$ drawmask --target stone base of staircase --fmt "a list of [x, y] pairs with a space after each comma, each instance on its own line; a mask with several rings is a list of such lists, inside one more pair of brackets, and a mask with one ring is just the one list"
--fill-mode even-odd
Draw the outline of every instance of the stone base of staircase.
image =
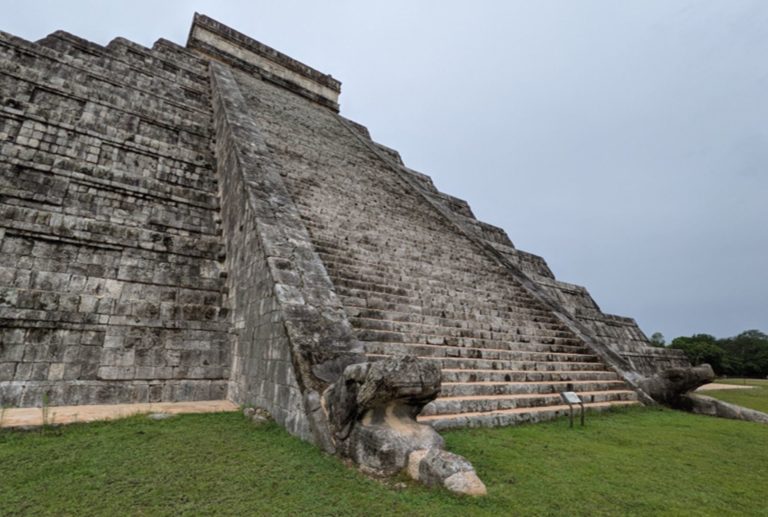
[[[552, 405], [538, 408], [521, 408], [493, 411], [419, 416], [417, 421], [430, 425], [438, 430], [475, 427], [496, 427], [538, 422], [555, 419], [569, 414], [569, 405]], [[586, 412], [594, 412], [610, 410], [611, 408], [642, 405], [639, 401], [632, 400], [622, 401], [585, 403]], [[573, 413], [577, 415], [579, 410], [575, 408]]]

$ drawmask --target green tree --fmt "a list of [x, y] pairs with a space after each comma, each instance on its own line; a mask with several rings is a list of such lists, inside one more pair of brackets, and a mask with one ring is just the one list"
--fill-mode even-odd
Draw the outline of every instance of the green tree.
[[728, 361], [726, 351], [718, 345], [718, 341], [715, 337], [707, 334], [695, 334], [690, 337], [678, 337], [671, 341], [670, 348], [680, 349], [684, 352], [689, 360], [694, 366], [706, 363], [711, 365], [716, 374], [720, 375], [727, 372]]
[[661, 332], [654, 332], [651, 336], [649, 341], [652, 346], [657, 347], [665, 347], [666, 345], [665, 338]]
[[768, 376], [768, 335], [758, 330], [748, 330], [734, 337], [719, 340], [718, 345], [727, 353], [728, 361], [726, 372], [730, 375], [734, 375], [763, 378]]

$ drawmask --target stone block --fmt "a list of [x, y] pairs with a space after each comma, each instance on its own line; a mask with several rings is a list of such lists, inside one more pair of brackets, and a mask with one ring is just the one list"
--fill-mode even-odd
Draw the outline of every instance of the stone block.
[[80, 295], [80, 302], [78, 307], [78, 311], [82, 313], [95, 313], [99, 300], [96, 296], [90, 295]]
[[15, 376], [17, 362], [0, 362], [0, 382], [9, 382], [13, 380]]
[[0, 306], [9, 306], [11, 307], [16, 306], [18, 298], [18, 290], [14, 288], [6, 287], [0, 287]]
[[17, 362], [22, 362], [25, 352], [25, 346], [22, 344], [16, 344], [1, 342], [0, 345], [0, 361]]
[[100, 366], [97, 371], [97, 378], [101, 380], [118, 380], [133, 379], [135, 375], [135, 367]]
[[49, 365], [48, 374], [48, 381], [60, 381], [64, 379], [66, 363], [53, 363]]
[[104, 365], [120, 367], [127, 367], [135, 365], [136, 353], [134, 349], [108, 349], [104, 348], [102, 352], [101, 357], [101, 364]]
[[19, 381], [39, 381], [46, 380], [48, 375], [48, 363], [41, 363], [25, 362], [17, 364], [15, 376], [14, 380]]

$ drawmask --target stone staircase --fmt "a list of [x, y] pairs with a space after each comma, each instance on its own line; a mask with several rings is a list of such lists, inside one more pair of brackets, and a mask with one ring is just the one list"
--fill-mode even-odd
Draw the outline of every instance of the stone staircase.
[[[601, 409], [614, 405], [636, 403], [636, 394], [552, 316], [534, 306], [532, 299], [514, 291], [510, 284], [506, 293], [479, 290], [470, 285], [450, 284], [421, 277], [378, 272], [368, 263], [355, 263], [342, 257], [350, 251], [322, 244], [317, 239], [317, 247], [368, 357], [374, 360], [390, 355], [411, 354], [440, 363], [443, 373], [442, 396], [425, 408], [419, 419], [438, 428], [462, 427], [476, 425], [499, 425], [552, 418], [568, 408], [560, 402], [559, 392], [569, 390], [578, 392], [590, 408]], [[535, 321], [537, 326], [523, 330], [518, 326], [524, 318]], [[417, 268], [413, 262], [402, 260], [402, 271], [411, 271]], [[306, 221], [314, 236], [320, 234], [317, 225]]]
[[590, 409], [603, 409], [619, 405], [637, 404], [637, 396], [587, 346], [497, 264], [447, 222], [413, 188], [396, 175], [373, 149], [375, 144], [363, 142], [338, 115], [258, 79], [238, 73], [238, 79], [269, 150], [268, 167], [275, 167], [282, 175], [353, 326], [369, 360], [409, 353], [440, 364], [444, 381], [441, 396], [426, 407], [419, 419], [438, 428], [480, 425], [499, 425], [552, 418], [568, 408], [560, 403], [559, 391], [572, 390], [580, 394]]

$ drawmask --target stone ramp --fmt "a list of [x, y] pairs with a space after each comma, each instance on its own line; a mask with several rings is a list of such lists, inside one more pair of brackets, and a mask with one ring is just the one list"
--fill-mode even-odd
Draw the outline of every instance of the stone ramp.
[[368, 359], [374, 361], [394, 355], [410, 354], [439, 364], [446, 380], [440, 397], [424, 408], [423, 419], [440, 427], [539, 420], [556, 416], [561, 412], [560, 391], [577, 390], [594, 409], [637, 403], [637, 396], [590, 348], [500, 266], [446, 220], [407, 183], [402, 181], [371, 147], [376, 144], [361, 140], [337, 114], [256, 78], [237, 72], [236, 78], [249, 106], [249, 114], [268, 148], [269, 167], [279, 171], [305, 225]]

